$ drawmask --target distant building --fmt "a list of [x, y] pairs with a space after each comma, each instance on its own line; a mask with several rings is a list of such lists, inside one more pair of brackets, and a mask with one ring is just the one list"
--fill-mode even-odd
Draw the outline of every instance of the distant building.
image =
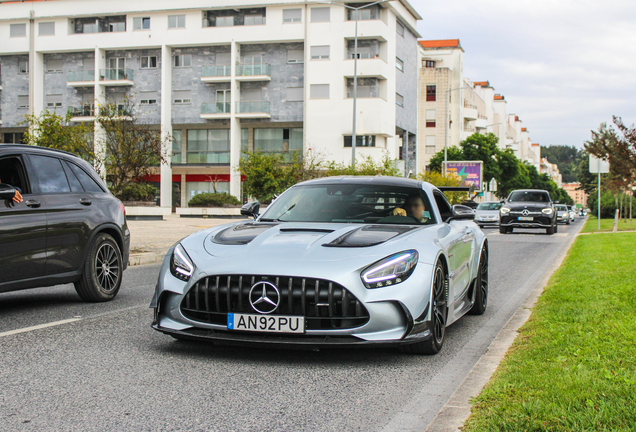
[[563, 189], [567, 191], [570, 196], [575, 203], [576, 204], [580, 204], [583, 208], [587, 208], [587, 201], [588, 197], [584, 190], [578, 190], [580, 183], [574, 183], [566, 183], [562, 185]]
[[539, 165], [539, 174], [547, 174], [549, 178], [550, 178], [556, 183], [559, 188], [563, 186], [562, 180], [562, 176], [559, 171], [558, 166], [549, 162], [546, 158], [542, 158]]

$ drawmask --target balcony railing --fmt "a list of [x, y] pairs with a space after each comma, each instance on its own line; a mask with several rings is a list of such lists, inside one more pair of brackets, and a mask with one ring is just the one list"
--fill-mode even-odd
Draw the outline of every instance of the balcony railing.
[[464, 126], [464, 131], [467, 132], [475, 132], [475, 130], [476, 130], [474, 126], [466, 126], [465, 128]]
[[115, 106], [102, 106], [99, 111], [100, 115], [106, 117], [133, 117], [133, 112], [130, 107], [122, 105]]
[[230, 164], [230, 151], [209, 151], [207, 152], [187, 152], [187, 164]]
[[236, 109], [237, 113], [270, 113], [270, 101], [238, 101]]
[[227, 77], [231, 76], [231, 65], [213, 65], [209, 66], [202, 66], [202, 77]]
[[93, 82], [95, 79], [95, 70], [72, 70], [67, 73], [67, 82]]
[[118, 69], [100, 69], [100, 81], [133, 81], [133, 71], [129, 69], [122, 69], [116, 68]]
[[464, 104], [463, 104], [465, 108], [479, 109], [478, 108], [477, 106], [470, 103], [465, 100], [464, 99]]
[[236, 66], [236, 72], [237, 76], [259, 76], [263, 75], [267, 76], [271, 76], [271, 69], [269, 64], [263, 63], [261, 64], [240, 64]]
[[85, 105], [87, 106], [73, 106], [69, 107], [68, 112], [72, 117], [94, 117], [95, 111], [93, 106]]
[[217, 114], [230, 113], [230, 102], [216, 102], [214, 103], [203, 103], [201, 107], [201, 114]]

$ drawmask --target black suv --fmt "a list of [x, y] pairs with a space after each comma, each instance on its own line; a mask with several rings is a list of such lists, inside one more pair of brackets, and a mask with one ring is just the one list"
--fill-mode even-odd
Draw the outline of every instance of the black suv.
[[555, 208], [548, 192], [544, 190], [516, 190], [511, 192], [506, 200], [502, 200], [503, 205], [500, 210], [500, 233], [503, 234], [512, 232], [514, 228], [530, 228], [545, 229], [547, 234], [553, 234], [557, 232], [557, 220]]
[[[74, 283], [77, 292], [83, 300], [96, 302], [113, 300], [119, 290], [128, 260], [130, 237], [123, 204], [110, 193], [104, 183], [89, 164], [71, 153], [27, 145], [0, 145], [0, 292], [70, 283]], [[14, 200], [16, 190], [22, 194], [22, 203]]]

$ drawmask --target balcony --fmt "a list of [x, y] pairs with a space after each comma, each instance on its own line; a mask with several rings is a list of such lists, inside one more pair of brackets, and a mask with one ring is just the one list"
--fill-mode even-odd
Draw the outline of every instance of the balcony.
[[134, 118], [134, 114], [129, 106], [123, 105], [107, 105], [100, 107], [99, 114], [103, 117], [109, 118], [113, 120], [126, 121], [130, 121]]
[[[357, 74], [358, 78], [376, 78], [380, 80], [387, 80], [390, 75], [388, 63], [379, 57], [375, 58], [365, 59], [358, 59], [357, 66]], [[344, 76], [347, 78], [353, 78], [354, 74], [354, 58], [350, 58], [344, 61]]]
[[231, 65], [213, 65], [209, 66], [203, 66], [202, 68], [201, 81], [206, 83], [227, 82], [231, 81]]
[[260, 64], [240, 64], [236, 66], [236, 81], [271, 81], [271, 68], [269, 64], [264, 63]]
[[[203, 152], [187, 151], [187, 164], [217, 164], [228, 165], [230, 162], [230, 152], [226, 150], [220, 151], [207, 151]], [[229, 142], [227, 146], [229, 148]]]
[[239, 118], [251, 119], [260, 118], [271, 118], [270, 109], [270, 102], [266, 101], [240, 101], [236, 103], [236, 117]]
[[100, 84], [107, 86], [131, 86], [134, 84], [133, 79], [133, 71], [129, 69], [100, 69], [99, 74], [99, 78]]
[[70, 121], [75, 122], [90, 122], [95, 120], [95, 116], [94, 107], [89, 105], [84, 106], [73, 106], [69, 107], [68, 112], [71, 116]]
[[67, 73], [67, 85], [71, 87], [89, 87], [94, 86], [95, 82], [95, 70], [72, 70]]
[[203, 103], [201, 107], [201, 112], [200, 117], [203, 119], [226, 119], [230, 118], [230, 102], [216, 102], [214, 103]]

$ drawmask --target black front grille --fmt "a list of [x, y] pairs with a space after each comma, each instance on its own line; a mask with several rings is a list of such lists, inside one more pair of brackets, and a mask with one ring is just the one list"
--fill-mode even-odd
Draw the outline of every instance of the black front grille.
[[256, 313], [249, 302], [249, 293], [252, 286], [259, 281], [267, 281], [276, 285], [280, 293], [280, 304], [272, 315], [304, 316], [306, 330], [337, 329], [346, 329], [358, 327], [367, 323], [369, 319], [368, 311], [355, 296], [339, 284], [321, 279], [291, 277], [287, 276], [224, 275], [206, 277], [200, 280], [188, 291], [181, 303], [181, 311], [187, 319], [213, 324], [227, 325], [227, 312], [240, 313]]

